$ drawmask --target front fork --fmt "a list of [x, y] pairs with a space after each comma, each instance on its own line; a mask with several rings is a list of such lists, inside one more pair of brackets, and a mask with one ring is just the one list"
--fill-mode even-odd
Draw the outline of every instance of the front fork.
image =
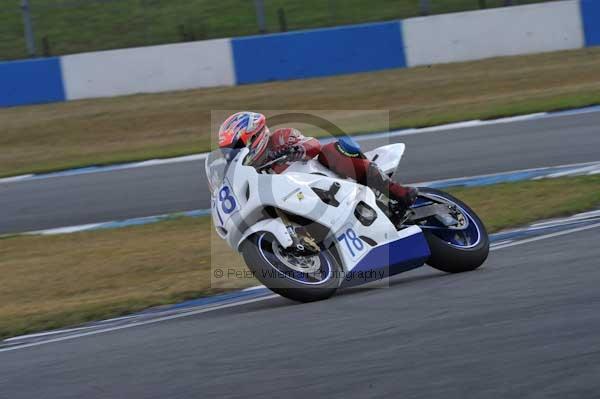
[[296, 255], [301, 256], [305, 256], [318, 254], [320, 252], [320, 248], [316, 241], [304, 227], [295, 225], [287, 216], [285, 213], [278, 209], [275, 209], [277, 215], [284, 223], [289, 234], [292, 239], [292, 246], [288, 249]]

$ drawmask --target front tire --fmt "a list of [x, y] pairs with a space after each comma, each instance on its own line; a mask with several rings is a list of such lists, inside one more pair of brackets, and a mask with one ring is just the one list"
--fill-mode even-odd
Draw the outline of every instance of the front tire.
[[455, 197], [445, 192], [430, 188], [419, 188], [419, 192], [427, 194], [439, 199], [444, 202], [456, 205], [469, 220], [471, 227], [468, 233], [472, 235], [471, 242], [462, 243], [453, 239], [452, 232], [441, 230], [430, 230], [424, 229], [424, 234], [430, 247], [431, 255], [426, 263], [431, 266], [439, 270], [450, 273], [458, 273], [471, 271], [481, 266], [488, 257], [490, 244], [488, 235], [485, 227], [483, 223], [473, 210], [467, 205]]
[[318, 271], [312, 274], [303, 273], [289, 267], [280, 259], [281, 248], [278, 242], [270, 233], [260, 232], [249, 237], [241, 245], [240, 249], [247, 266], [258, 280], [272, 291], [289, 299], [301, 302], [312, 302], [326, 299], [332, 296], [340, 285], [343, 271], [329, 250], [324, 249], [317, 255], [319, 264]]

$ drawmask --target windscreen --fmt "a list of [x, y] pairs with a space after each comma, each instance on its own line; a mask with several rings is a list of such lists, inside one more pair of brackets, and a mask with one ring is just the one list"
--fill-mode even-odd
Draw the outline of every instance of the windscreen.
[[239, 149], [220, 149], [210, 152], [206, 160], [206, 173], [210, 190], [212, 194], [222, 185], [227, 169], [229, 163], [239, 151]]

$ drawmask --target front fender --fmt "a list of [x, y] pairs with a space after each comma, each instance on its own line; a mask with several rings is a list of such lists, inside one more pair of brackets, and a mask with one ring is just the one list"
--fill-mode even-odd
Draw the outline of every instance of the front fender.
[[291, 246], [293, 242], [284, 222], [279, 217], [274, 219], [267, 219], [258, 222], [246, 230], [237, 244], [235, 248], [239, 251], [240, 244], [244, 241], [252, 234], [263, 231], [271, 233], [278, 241], [282, 247], [287, 248]]

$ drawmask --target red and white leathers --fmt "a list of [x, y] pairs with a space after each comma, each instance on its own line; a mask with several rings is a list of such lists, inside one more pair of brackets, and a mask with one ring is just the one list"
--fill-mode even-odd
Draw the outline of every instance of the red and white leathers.
[[321, 147], [320, 143], [317, 139], [303, 136], [299, 130], [291, 128], [280, 128], [271, 133], [263, 156], [253, 159], [250, 164], [257, 167], [286, 155], [286, 162], [274, 165], [272, 168], [276, 173], [280, 173], [287, 168], [289, 162], [309, 160], [315, 157], [320, 153]]
[[317, 139], [303, 136], [299, 130], [291, 128], [283, 128], [273, 131], [270, 137], [263, 156], [252, 161], [251, 165], [258, 167], [286, 155], [286, 163], [276, 164], [272, 168], [276, 173], [280, 173], [288, 167], [287, 162], [308, 160], [318, 156], [318, 161], [322, 164], [343, 177], [349, 177], [361, 184], [365, 185], [389, 196], [400, 203], [401, 208], [406, 208], [412, 204], [416, 198], [417, 190], [411, 187], [405, 187], [393, 181], [378, 168], [376, 164], [367, 159], [360, 151], [349, 151], [344, 149], [338, 141], [322, 146]]

